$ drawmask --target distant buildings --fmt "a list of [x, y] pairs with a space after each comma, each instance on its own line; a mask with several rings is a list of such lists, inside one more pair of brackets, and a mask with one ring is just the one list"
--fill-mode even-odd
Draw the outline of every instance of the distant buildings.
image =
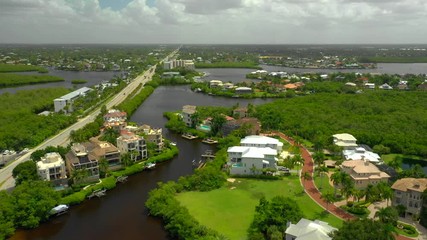
[[92, 89], [87, 87], [84, 87], [74, 91], [54, 100], [54, 111], [57, 112], [61, 111], [61, 110], [67, 113], [73, 112], [73, 101], [82, 96], [84, 96], [90, 91], [92, 91]]
[[313, 221], [303, 218], [296, 224], [293, 224], [289, 222], [285, 232], [286, 236], [285, 240], [330, 240], [332, 239], [329, 235], [331, 232], [339, 230], [322, 221], [317, 220]]
[[364, 160], [351, 160], [345, 161], [341, 164], [341, 170], [349, 174], [353, 182], [356, 189], [363, 189], [370, 185], [375, 185], [381, 182], [387, 182], [390, 177], [387, 173], [381, 171], [373, 164], [368, 161]]
[[419, 215], [421, 210], [423, 198], [422, 197], [423, 192], [427, 189], [427, 178], [404, 178], [396, 181], [391, 187], [394, 191], [394, 196], [392, 201], [392, 205], [395, 206], [402, 205], [406, 207], [405, 213], [411, 215]]
[[163, 69], [168, 70], [174, 69], [175, 68], [182, 67], [186, 69], [193, 70], [195, 69], [195, 66], [193, 60], [169, 60], [171, 61], [167, 61], [163, 62]]

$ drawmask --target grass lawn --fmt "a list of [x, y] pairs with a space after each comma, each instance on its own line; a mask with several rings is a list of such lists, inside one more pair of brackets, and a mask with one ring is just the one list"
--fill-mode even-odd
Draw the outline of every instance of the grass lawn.
[[311, 219], [318, 219], [327, 222], [336, 227], [341, 227], [342, 221], [334, 216], [327, 213], [311, 199], [308, 195], [304, 193], [297, 176], [290, 176], [280, 180], [266, 180], [244, 179], [237, 178], [234, 183], [228, 183], [228, 185], [222, 188], [208, 192], [186, 192], [178, 194], [177, 198], [201, 224], [213, 229], [223, 234], [230, 239], [246, 239], [248, 229], [253, 219], [255, 208], [258, 204], [261, 197], [264, 196], [268, 199], [278, 195], [289, 197], [297, 201], [305, 217]]
[[315, 184], [322, 194], [330, 193], [334, 193], [334, 187], [329, 184], [329, 179], [328, 175], [324, 174], [322, 174], [319, 176], [318, 177], [316, 172], [314, 175], [314, 180]]

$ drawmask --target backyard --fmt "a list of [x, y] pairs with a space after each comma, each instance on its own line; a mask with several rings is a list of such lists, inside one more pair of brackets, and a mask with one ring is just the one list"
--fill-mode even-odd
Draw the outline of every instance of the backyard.
[[343, 221], [332, 215], [327, 213], [311, 199], [308, 195], [304, 193], [301, 185], [297, 176], [290, 176], [280, 180], [261, 180], [237, 178], [233, 183], [230, 182], [225, 186], [219, 189], [208, 192], [188, 192], [180, 193], [177, 198], [201, 224], [213, 229], [223, 234], [230, 239], [246, 239], [247, 231], [253, 219], [255, 208], [258, 204], [261, 197], [264, 196], [268, 199], [278, 195], [289, 197], [297, 201], [306, 218], [313, 219], [318, 219], [326, 222], [335, 227], [340, 227]]

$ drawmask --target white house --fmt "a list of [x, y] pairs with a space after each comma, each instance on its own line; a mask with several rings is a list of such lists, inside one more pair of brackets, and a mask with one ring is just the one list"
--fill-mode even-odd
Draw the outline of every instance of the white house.
[[343, 150], [343, 155], [346, 161], [347, 160], [366, 160], [372, 163], [380, 163], [381, 161], [381, 157], [377, 154], [373, 152], [369, 151], [362, 147], [357, 147], [354, 149]]
[[93, 89], [86, 87], [84, 87], [77, 90], [67, 94], [59, 98], [55, 99], [54, 100], [54, 106], [55, 112], [58, 112], [62, 110], [66, 112], [71, 112], [73, 111], [72, 104], [74, 100], [81, 96], [87, 95], [85, 94]]
[[380, 86], [379, 87], [380, 89], [387, 90], [391, 90], [394, 88], [389, 85], [390, 84], [385, 83]]
[[209, 82], [209, 86], [210, 88], [219, 87], [223, 86], [223, 82], [220, 80], [212, 80]]
[[256, 147], [238, 146], [234, 146], [227, 149], [229, 160], [228, 164], [230, 167], [230, 174], [235, 175], [253, 175], [262, 173], [262, 169], [271, 168], [277, 168], [276, 162], [279, 160], [276, 158], [277, 154], [277, 150], [269, 147]]
[[240, 144], [241, 146], [254, 147], [264, 148], [267, 147], [277, 150], [278, 152], [282, 151], [283, 143], [278, 140], [279, 139], [264, 136], [254, 135], [250, 135], [241, 140]]
[[37, 162], [37, 167], [38, 175], [44, 180], [49, 181], [61, 179], [67, 179], [66, 172], [65, 162], [62, 158], [59, 153], [53, 152], [49, 153], [46, 153], [44, 157], [42, 157], [40, 161]]
[[365, 88], [370, 89], [375, 89], [375, 83], [366, 83], [364, 84]]
[[297, 224], [288, 223], [288, 226], [285, 232], [286, 236], [286, 240], [328, 240], [333, 239], [327, 235], [334, 231], [339, 230], [322, 221], [317, 220], [313, 221], [302, 218]]
[[[147, 148], [146, 143], [144, 138], [131, 132], [126, 130], [121, 130], [120, 135], [117, 139], [117, 147], [120, 151], [122, 153], [130, 153], [132, 157], [132, 160], [136, 161], [139, 160], [144, 159], [148, 157], [147, 152]], [[133, 152], [137, 152], [136, 156], [133, 156]]]
[[183, 120], [187, 127], [191, 127], [193, 125], [193, 121], [192, 117], [196, 112], [196, 106], [190, 105], [184, 105], [182, 110], [182, 114]]
[[342, 147], [346, 150], [349, 149], [353, 149], [359, 145], [356, 143], [357, 139], [353, 136], [351, 134], [345, 133], [340, 133], [342, 134], [337, 134], [333, 135], [333, 143], [338, 146], [341, 147]]

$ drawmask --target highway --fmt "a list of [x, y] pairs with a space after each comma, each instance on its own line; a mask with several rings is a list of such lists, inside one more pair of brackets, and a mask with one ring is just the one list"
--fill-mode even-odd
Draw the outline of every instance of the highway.
[[[0, 170], [0, 190], [5, 190], [13, 188], [15, 185], [15, 181], [12, 176], [12, 172], [15, 167], [19, 164], [25, 161], [29, 160], [32, 153], [37, 150], [46, 148], [48, 146], [52, 146], [65, 145], [69, 143], [70, 132], [77, 130], [83, 127], [87, 124], [94, 121], [96, 117], [100, 112], [100, 106], [97, 109], [84, 118], [80, 119], [76, 123], [65, 129], [58, 134], [46, 140], [35, 148], [31, 149], [26, 153]], [[138, 76], [108, 102], [106, 104], [107, 110], [119, 104], [125, 100], [127, 96], [133, 92], [140, 84], [144, 85], [149, 81], [150, 81], [156, 69], [156, 65], [150, 68], [140, 75]], [[179, 49], [177, 49], [170, 54], [167, 58], [172, 56], [176, 54]], [[161, 63], [164, 61], [162, 59]]]

